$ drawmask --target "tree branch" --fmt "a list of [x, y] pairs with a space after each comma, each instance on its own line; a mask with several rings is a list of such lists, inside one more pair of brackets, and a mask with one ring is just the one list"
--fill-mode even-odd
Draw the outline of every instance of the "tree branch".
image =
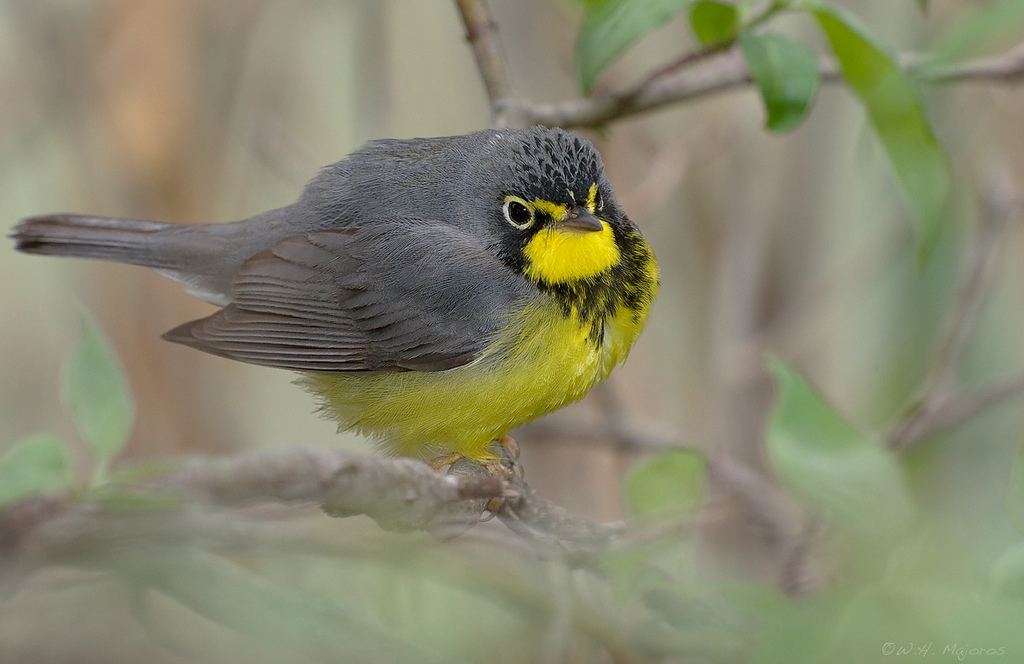
[[484, 0], [455, 0], [467, 31], [467, 39], [472, 46], [477, 66], [486, 89], [491, 109], [491, 124], [496, 128], [511, 126], [512, 121], [505, 102], [512, 97], [512, 91], [503, 60], [498, 33], [498, 28], [487, 7]]
[[928, 402], [907, 419], [889, 439], [889, 446], [896, 449], [909, 448], [932, 435], [961, 423], [980, 413], [1001, 403], [1012, 397], [1024, 395], [1024, 372], [967, 393], [954, 396], [943, 396]]
[[[421, 461], [407, 458], [393, 458], [329, 449], [282, 449], [247, 453], [227, 458], [199, 460], [159, 481], [155, 487], [192, 497], [217, 506], [235, 506], [267, 501], [290, 503], [318, 503], [328, 515], [339, 517], [366, 514], [388, 530], [423, 530], [441, 536], [453, 536], [468, 529], [478, 521], [487, 499], [501, 497], [505, 490], [502, 480], [485, 474], [474, 476], [442, 475]], [[474, 499], [483, 503], [466, 505]]]
[[938, 67], [924, 73], [927, 81], [938, 84], [944, 84], [973, 81], [1008, 83], [1024, 81], [1024, 42], [998, 55], [970, 60], [954, 65]]
[[[686, 67], [673, 74], [662, 74], [660, 70], [644, 78], [645, 83], [626, 92], [610, 93], [557, 103], [545, 104], [510, 98], [494, 102], [504, 110], [519, 114], [526, 123], [566, 127], [591, 127], [603, 125], [615, 119], [650, 111], [675, 103], [709, 95], [752, 83], [752, 77], [738, 48], [734, 46], [722, 52], [699, 51], [684, 58]], [[1000, 55], [944, 66], [926, 67], [919, 55], [902, 54], [898, 59], [905, 70], [916, 73], [922, 81], [938, 84], [969, 81], [991, 81], [1010, 82], [1024, 80], [1024, 44]], [[818, 60], [822, 82], [833, 83], [841, 80], [841, 73], [837, 63], [831, 58], [823, 57]]]
[[[114, 578], [129, 585], [134, 597], [144, 598], [143, 589], [154, 588], [204, 617], [262, 641], [286, 645], [289, 651], [337, 662], [337, 653], [358, 653], [361, 662], [365, 646], [398, 661], [453, 661], [434, 652], [431, 645], [382, 632], [382, 627], [344, 598], [286, 581], [282, 582], [243, 561], [240, 565], [230, 557], [243, 547], [265, 553], [293, 553], [365, 560], [407, 571], [413, 559], [416, 573], [468, 594], [477, 595], [524, 618], [559, 630], [552, 640], [556, 650], [566, 630], [586, 636], [614, 655], [615, 661], [626, 661], [636, 649], [661, 656], [735, 650], [737, 635], [728, 630], [721, 643], [686, 639], [687, 630], [647, 630], [647, 624], [665, 625], [667, 611], [651, 601], [632, 606], [626, 622], [585, 600], [567, 598], [562, 589], [551, 591], [548, 561], [526, 568], [514, 563], [521, 557], [509, 535], [495, 539], [494, 532], [441, 547], [425, 547], [418, 538], [396, 538], [360, 532], [358, 538], [326, 532], [321, 523], [295, 527], [257, 516], [177, 508], [139, 510], [100, 509], [96, 504], [79, 503], [39, 526], [14, 561], [4, 559], [0, 565], [0, 600], [40, 567], [59, 566], [90, 572], [113, 573]], [[252, 491], [223, 491], [223, 473], [216, 473], [220, 479], [205, 483], [194, 473], [182, 484], [203, 494], [210, 485], [231, 504]], [[579, 566], [557, 549], [550, 557], [563, 563], [555, 573], [572, 589], [579, 578], [570, 573]], [[287, 489], [267, 492], [297, 498], [302, 494]], [[289, 621], [297, 617], [300, 631]], [[712, 624], [711, 629], [731, 628]]]
[[520, 477], [512, 479], [513, 494], [505, 498], [504, 506], [498, 511], [498, 516], [512, 532], [533, 544], [565, 551], [572, 554], [591, 553], [607, 548], [614, 540], [625, 532], [625, 523], [597, 523], [575, 516], [539, 495], [524, 483]]
[[888, 447], [895, 449], [907, 448], [942, 429], [956, 424], [1024, 389], [1024, 381], [1015, 377], [965, 396], [954, 396], [955, 384], [966, 351], [994, 286], [998, 260], [1006, 229], [1024, 202], [1009, 190], [1009, 184], [993, 188], [986, 198], [981, 231], [968, 265], [968, 271], [947, 313], [917, 394], [913, 400], [916, 406], [888, 437]]
[[[73, 501], [68, 496], [49, 499], [37, 498], [0, 510], [0, 558], [17, 559], [35, 546], [34, 560], [54, 559], [53, 552], [39, 551], [37, 533], [51, 529], [66, 531], [48, 539], [60, 549], [90, 549], [86, 541], [101, 547], [116, 540], [154, 536], [158, 539], [186, 540], [202, 529], [201, 518], [179, 513], [175, 496], [209, 507], [244, 507], [259, 504], [318, 504], [329, 516], [342, 517], [364, 514], [388, 530], [422, 530], [441, 538], [455, 537], [476, 525], [491, 498], [505, 498], [498, 516], [515, 533], [532, 545], [556, 546], [571, 552], [607, 546], [623, 529], [622, 524], [597, 524], [574, 516], [538, 495], [519, 476], [507, 481], [489, 474], [480, 463], [465, 460], [455, 463], [448, 475], [440, 474], [422, 461], [324, 449], [286, 449], [252, 452], [224, 458], [198, 459], [142, 488], [131, 489], [131, 495], [164, 506], [158, 510], [128, 510], [107, 529], [92, 518], [103, 513], [102, 500]], [[88, 527], [75, 527], [81, 523], [93, 524]]]
[[627, 452], [657, 452], [669, 447], [692, 447], [678, 433], [671, 424], [662, 421], [625, 415], [600, 421], [587, 417], [576, 417], [560, 412], [546, 417], [523, 426], [520, 430], [528, 433], [530, 437], [544, 439], [565, 438], [591, 445], [599, 441], [609, 441]]

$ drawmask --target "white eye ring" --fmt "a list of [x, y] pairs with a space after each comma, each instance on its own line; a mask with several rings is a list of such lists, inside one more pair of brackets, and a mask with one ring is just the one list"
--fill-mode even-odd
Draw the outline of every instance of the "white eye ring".
[[523, 230], [531, 226], [535, 219], [535, 214], [533, 206], [521, 198], [514, 196], [507, 196], [503, 205], [503, 211], [506, 221], [517, 229]]

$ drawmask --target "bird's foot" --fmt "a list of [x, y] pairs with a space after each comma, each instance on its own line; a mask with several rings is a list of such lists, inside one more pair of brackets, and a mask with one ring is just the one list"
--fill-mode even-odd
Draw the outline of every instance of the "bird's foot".
[[510, 436], [505, 435], [495, 440], [507, 451], [506, 455], [513, 464], [519, 460], [520, 456], [520, 450], [517, 441]]
[[[505, 435], [494, 441], [501, 447], [498, 458], [486, 460], [481, 462], [491, 475], [502, 479], [507, 482], [511, 481], [518, 471], [521, 475], [521, 469], [516, 465], [520, 455], [519, 445], [512, 437]], [[488, 513], [484, 520], [489, 520], [495, 516], [505, 504], [505, 500], [509, 495], [490, 499], [486, 509]]]
[[[506, 435], [494, 440], [500, 446], [497, 457], [478, 460], [491, 476], [499, 478], [506, 482], [513, 479], [517, 471], [517, 461], [520, 455], [518, 444], [512, 437]], [[456, 452], [446, 454], [437, 456], [428, 462], [432, 469], [439, 473], [444, 468], [468, 457]], [[482, 520], [484, 521], [492, 519], [505, 503], [505, 497], [491, 498], [486, 507], [487, 513]]]
[[438, 456], [432, 459], [428, 462], [431, 468], [436, 472], [440, 472], [444, 467], [449, 466], [459, 460], [465, 458], [462, 454], [455, 452], [450, 453]]

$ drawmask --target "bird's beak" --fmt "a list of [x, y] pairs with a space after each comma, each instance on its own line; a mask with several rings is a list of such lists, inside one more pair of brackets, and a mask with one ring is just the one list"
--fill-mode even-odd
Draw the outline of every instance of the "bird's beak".
[[576, 206], [569, 211], [568, 216], [560, 223], [560, 227], [575, 231], [586, 232], [601, 231], [603, 228], [602, 222], [583, 206]]

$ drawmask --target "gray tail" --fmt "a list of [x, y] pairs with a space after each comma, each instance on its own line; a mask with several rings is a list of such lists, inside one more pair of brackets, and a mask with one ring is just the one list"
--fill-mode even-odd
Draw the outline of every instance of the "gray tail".
[[17, 250], [32, 254], [78, 257], [107, 260], [159, 268], [173, 268], [163, 242], [158, 239], [159, 233], [176, 225], [137, 220], [105, 218], [71, 214], [56, 214], [26, 218], [15, 227], [10, 237], [15, 240]]

